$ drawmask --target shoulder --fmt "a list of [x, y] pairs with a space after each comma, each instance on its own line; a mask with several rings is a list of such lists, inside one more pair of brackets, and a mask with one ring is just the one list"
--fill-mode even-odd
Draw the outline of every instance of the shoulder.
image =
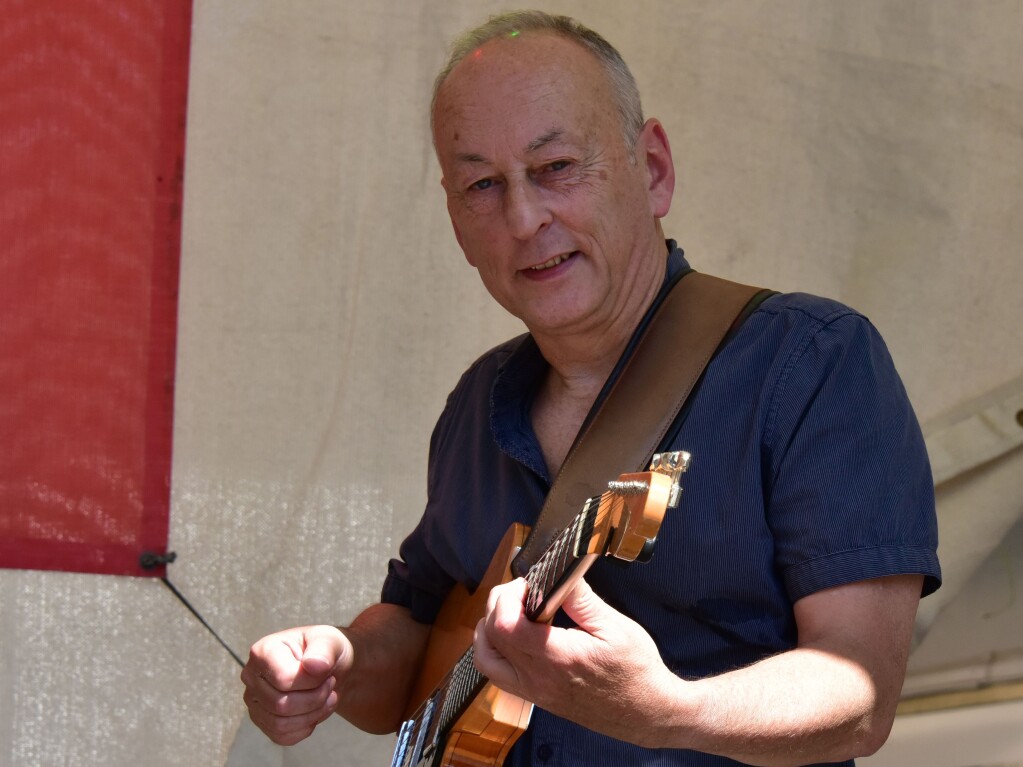
[[881, 335], [865, 315], [839, 301], [803, 293], [774, 294], [753, 312], [715, 361], [716, 378], [732, 397], [755, 398], [761, 405], [760, 415], [765, 443], [789, 439], [792, 430], [800, 428], [811, 410], [819, 415], [853, 420], [859, 409], [870, 407], [886, 417], [910, 417], [911, 406], [891, 355]]
[[479, 356], [465, 370], [448, 396], [443, 410], [434, 428], [433, 443], [435, 449], [453, 431], [462, 432], [466, 430], [488, 433], [490, 428], [489, 421], [495, 389], [501, 389], [500, 381], [516, 377], [522, 358], [531, 359], [536, 346], [529, 334], [523, 334], [496, 345]]
[[882, 338], [868, 318], [855, 309], [836, 300], [805, 293], [779, 293], [768, 298], [750, 316], [736, 335], [734, 341], [737, 350], [756, 350], [776, 365], [790, 366], [805, 360], [806, 355], [830, 357], [858, 348], [886, 357], [888, 353]]
[[843, 318], [851, 318], [853, 324], [860, 321], [869, 322], [866, 317], [856, 310], [836, 300], [806, 293], [796, 292], [792, 293], [777, 293], [763, 302], [754, 314], [775, 322], [781, 322], [790, 327], [812, 329], [822, 327]]
[[521, 355], [527, 346], [534, 346], [530, 335], [526, 333], [503, 342], [486, 351], [474, 360], [461, 375], [455, 387], [449, 395], [448, 402], [449, 407], [452, 400], [479, 391], [489, 392], [495, 381], [517, 355]]

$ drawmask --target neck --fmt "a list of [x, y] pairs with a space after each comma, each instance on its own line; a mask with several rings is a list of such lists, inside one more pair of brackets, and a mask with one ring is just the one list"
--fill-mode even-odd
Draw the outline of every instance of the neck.
[[658, 253], [658, 258], [648, 262], [643, 274], [637, 274], [632, 285], [621, 293], [622, 298], [618, 306], [609, 306], [594, 320], [571, 327], [553, 330], [530, 329], [543, 356], [551, 367], [547, 384], [565, 392], [591, 393], [593, 399], [621, 356], [632, 336], [663, 284], [665, 267], [665, 260]]
[[532, 404], [531, 420], [552, 477], [556, 475], [586, 415], [663, 283], [665, 265], [662, 257], [637, 274], [628, 289], [619, 293], [623, 298], [619, 305], [599, 313], [599, 320], [554, 332], [533, 332], [533, 336], [550, 368]]

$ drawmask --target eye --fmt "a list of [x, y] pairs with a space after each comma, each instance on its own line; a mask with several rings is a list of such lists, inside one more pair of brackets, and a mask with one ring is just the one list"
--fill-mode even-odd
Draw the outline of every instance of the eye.
[[492, 188], [494, 181], [490, 178], [483, 178], [469, 185], [469, 191], [482, 191]]
[[549, 171], [555, 172], [563, 170], [569, 167], [571, 161], [565, 160], [557, 160], [548, 164], [545, 168]]

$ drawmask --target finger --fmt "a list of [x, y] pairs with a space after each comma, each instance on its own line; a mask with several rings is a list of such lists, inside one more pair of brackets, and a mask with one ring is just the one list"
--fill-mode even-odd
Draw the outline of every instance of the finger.
[[493, 588], [488, 596], [487, 613], [485, 617], [488, 631], [495, 635], [511, 634], [525, 618], [524, 601], [526, 586], [524, 579], [519, 578]]
[[[248, 705], [250, 718], [271, 740], [280, 745], [291, 745], [300, 741], [312, 733], [316, 726], [331, 716], [337, 703], [337, 694], [332, 692], [324, 702], [318, 707], [306, 712], [287, 715], [278, 714], [264, 707], [263, 702], [254, 699], [250, 696], [246, 696], [246, 704]], [[285, 702], [284, 709], [296, 703], [293, 699]]]
[[257, 642], [251, 649], [248, 661], [242, 672], [242, 681], [249, 687], [260, 689], [266, 684], [276, 690], [285, 691], [291, 689], [300, 667], [300, 656], [296, 651], [296, 647], [286, 639], [271, 636]]
[[272, 673], [265, 663], [251, 655], [249, 660], [239, 676], [245, 687], [243, 697], [256, 699], [265, 701], [275, 699], [280, 693], [274, 683]]
[[253, 684], [247, 685], [243, 698], [250, 709], [259, 708], [275, 716], [284, 717], [303, 715], [316, 711], [328, 705], [332, 699], [336, 705], [337, 696], [335, 692], [336, 680], [331, 675], [320, 686], [312, 690], [295, 690], [281, 691], [276, 688], [266, 679], [259, 679]]
[[337, 704], [338, 696], [335, 691], [336, 681], [331, 677], [320, 687], [313, 691], [292, 691], [282, 692], [273, 687], [267, 680], [258, 679], [254, 684], [247, 686], [243, 694], [243, 699], [253, 720], [276, 730], [285, 732], [306, 726], [309, 722], [318, 720], [333, 711]]
[[511, 581], [500, 584], [492, 588], [488, 595], [487, 604], [487, 613], [489, 614], [496, 606], [499, 600], [505, 599], [510, 600], [512, 604], [516, 603], [521, 606], [525, 601], [526, 585], [524, 578], [516, 578]]
[[477, 627], [486, 660], [492, 658], [508, 663], [516, 678], [521, 680], [527, 665], [544, 652], [550, 630], [548, 626], [532, 622], [526, 615], [523, 601], [527, 586], [523, 579], [517, 579], [492, 590], [488, 600], [490, 607], [487, 614]]
[[486, 619], [481, 619], [478, 623], [474, 634], [473, 649], [474, 656], [473, 661], [476, 669], [498, 687], [508, 692], [515, 692], [518, 685], [518, 675], [513, 664], [488, 640], [486, 625]]

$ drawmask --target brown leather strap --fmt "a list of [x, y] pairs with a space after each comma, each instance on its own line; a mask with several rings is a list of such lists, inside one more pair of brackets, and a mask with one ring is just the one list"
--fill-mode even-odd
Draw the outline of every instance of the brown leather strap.
[[613, 386], [564, 461], [530, 535], [512, 566], [515, 573], [521, 576], [560, 530], [569, 524], [588, 498], [604, 490], [607, 482], [626, 472], [645, 470], [712, 356], [752, 299], [763, 291], [759, 288], [740, 284], [692, 271], [677, 283], [667, 295]]

